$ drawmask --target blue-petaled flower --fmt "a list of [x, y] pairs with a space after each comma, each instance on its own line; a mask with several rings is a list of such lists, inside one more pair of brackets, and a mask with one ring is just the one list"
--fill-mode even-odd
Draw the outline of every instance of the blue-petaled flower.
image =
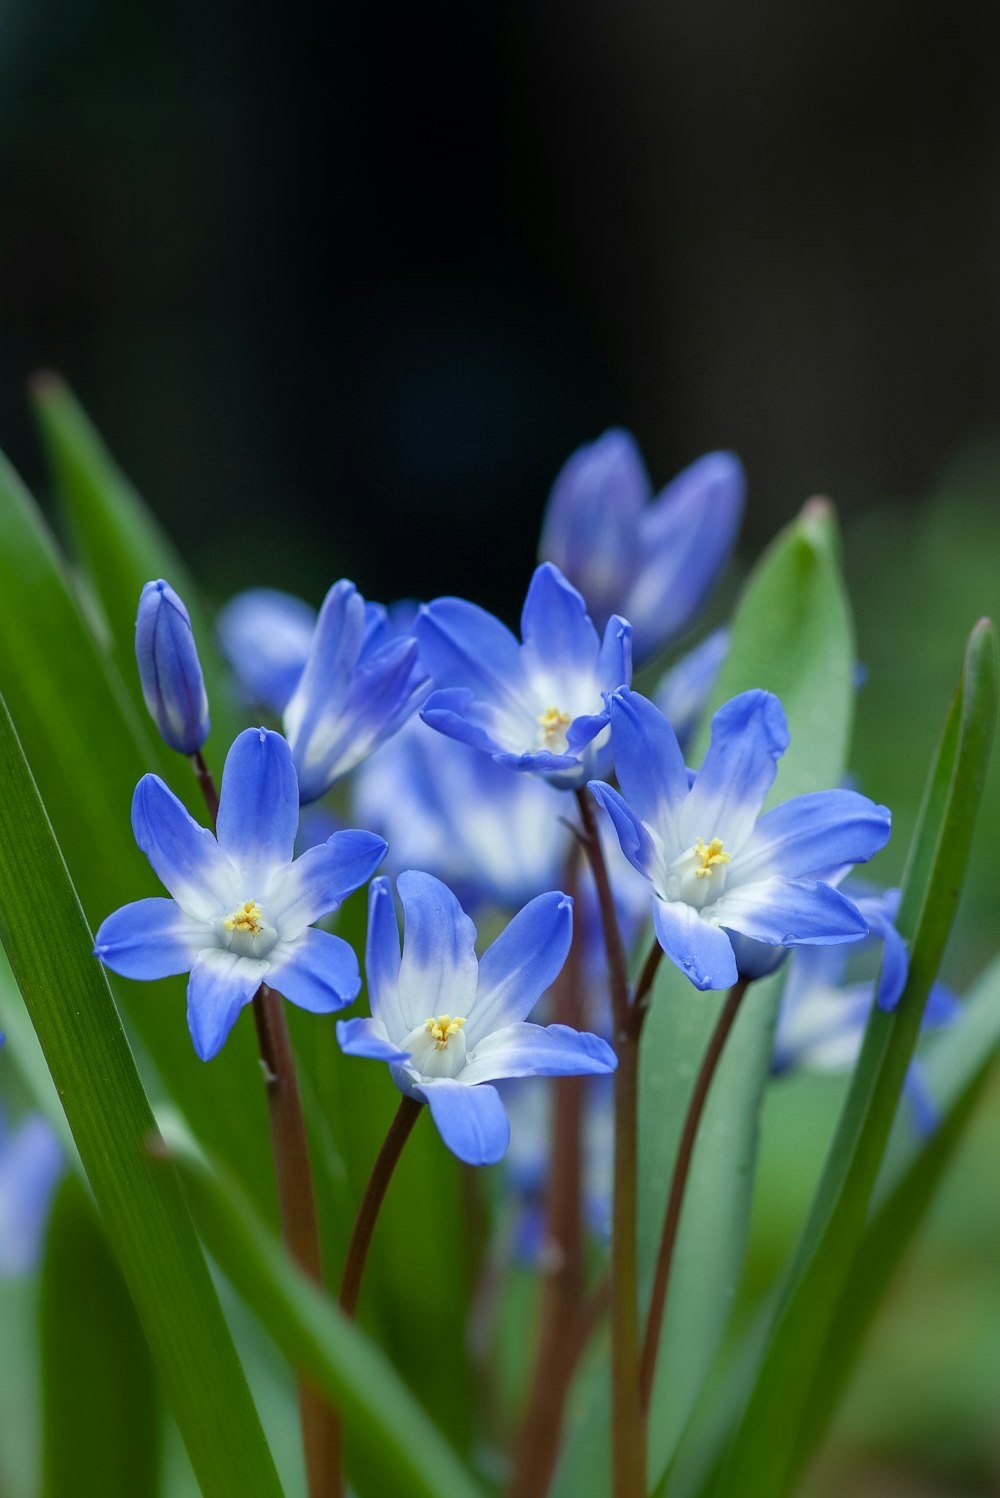
[[527, 1016], [563, 966], [571, 941], [572, 901], [558, 891], [541, 895], [526, 905], [478, 960], [475, 927], [447, 886], [428, 874], [408, 870], [396, 881], [405, 917], [405, 943], [402, 954], [390, 883], [383, 877], [371, 882], [366, 967], [372, 1017], [338, 1022], [338, 1038], [345, 1053], [387, 1061], [399, 1090], [426, 1103], [446, 1145], [462, 1160], [473, 1165], [493, 1164], [503, 1156], [509, 1141], [509, 1121], [494, 1082], [510, 1077], [606, 1073], [615, 1069], [615, 1055], [601, 1038], [560, 1025], [541, 1026], [526, 1022]]
[[652, 703], [632, 691], [617, 692], [610, 701], [615, 760], [621, 793], [602, 783], [592, 783], [591, 791], [612, 817], [624, 854], [651, 883], [654, 928], [663, 949], [700, 990], [732, 986], [739, 971], [731, 933], [770, 948], [855, 941], [869, 933], [859, 909], [822, 877], [829, 871], [866, 861], [888, 841], [892, 819], [887, 809], [852, 791], [839, 789], [800, 796], [759, 815], [789, 738], [784, 711], [774, 695], [755, 689], [730, 700], [713, 717], [711, 741], [703, 766], [691, 782], [673, 729]]
[[12, 1130], [0, 1112], [0, 1278], [22, 1274], [33, 1268], [39, 1259], [53, 1193], [65, 1166], [62, 1149], [54, 1129], [41, 1114], [30, 1114]]
[[171, 748], [188, 755], [196, 753], [204, 744], [210, 725], [207, 694], [188, 612], [176, 592], [162, 579], [146, 583], [142, 590], [136, 620], [135, 649], [144, 701], [162, 737]]
[[220, 611], [216, 623], [222, 648], [246, 696], [251, 702], [265, 706], [279, 715], [284, 711], [305, 666], [316, 625], [316, 610], [302, 599], [276, 589], [256, 588], [237, 594]]
[[652, 700], [670, 723], [682, 749], [686, 752], [701, 722], [729, 647], [729, 630], [720, 627], [682, 657], [664, 674], [652, 695]]
[[311, 926], [369, 878], [386, 852], [384, 840], [366, 831], [343, 830], [293, 861], [293, 848], [299, 816], [298, 787], [289, 747], [280, 735], [261, 728], [240, 733], [228, 753], [223, 775], [216, 836], [196, 822], [158, 776], [145, 775], [133, 797], [132, 822], [136, 840], [172, 898], [147, 897], [109, 915], [96, 934], [95, 953], [110, 969], [128, 978], [154, 979], [188, 971], [188, 1021], [197, 1054], [206, 1061], [219, 1051], [241, 1010], [264, 980], [301, 1008], [322, 1014], [337, 1010], [358, 996], [360, 977], [356, 956], [345, 940]]
[[385, 608], [365, 603], [351, 582], [340, 580], [329, 591], [322, 606], [303, 671], [284, 710], [283, 724], [291, 747], [303, 803], [315, 800], [403, 725], [425, 698], [432, 685], [419, 660], [415, 639], [395, 637]]
[[737, 457], [724, 451], [707, 454], [685, 469], [655, 497], [635, 441], [628, 432], [613, 428], [596, 441], [575, 451], [558, 475], [547, 505], [539, 556], [556, 563], [583, 595], [591, 615], [600, 628], [614, 612], [626, 616], [633, 626], [636, 661], [644, 660], [685, 629], [711, 589], [735, 543], [745, 498], [745, 478]]
[[580, 594], [551, 563], [536, 569], [521, 613], [522, 644], [499, 620], [477, 606], [457, 598], [440, 598], [421, 610], [415, 627], [421, 655], [438, 688], [423, 707], [423, 720], [437, 730], [486, 752], [506, 768], [539, 773], [560, 788], [581, 787], [590, 776], [610, 773], [611, 755], [607, 693], [631, 681], [631, 628], [626, 621], [613, 615], [600, 639]]

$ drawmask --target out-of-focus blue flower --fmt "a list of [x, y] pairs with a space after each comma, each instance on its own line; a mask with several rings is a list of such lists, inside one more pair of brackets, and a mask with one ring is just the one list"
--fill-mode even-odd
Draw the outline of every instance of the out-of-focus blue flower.
[[559, 819], [565, 810], [562, 794], [536, 777], [511, 774], [479, 751], [445, 737], [415, 718], [359, 768], [354, 782], [353, 815], [358, 823], [381, 833], [389, 843], [387, 871], [397, 873], [412, 866], [424, 869], [451, 885], [466, 909], [488, 902], [513, 909], [559, 882], [570, 834]]
[[651, 882], [654, 928], [664, 950], [699, 989], [728, 988], [740, 972], [731, 932], [768, 948], [856, 941], [870, 929], [857, 907], [822, 878], [825, 871], [866, 861], [887, 842], [891, 824], [889, 811], [853, 791], [833, 790], [797, 797], [759, 816], [789, 738], [785, 714], [776, 696], [760, 690], [745, 692], [720, 708], [713, 718], [711, 741], [703, 766], [691, 782], [675, 734], [665, 718], [648, 699], [626, 690], [612, 695], [611, 714], [615, 761], [621, 792], [596, 781], [590, 789], [610, 815], [627, 859]]
[[187, 755], [195, 754], [204, 744], [210, 728], [208, 702], [202, 672], [188, 612], [176, 592], [162, 579], [146, 583], [141, 592], [136, 621], [135, 648], [144, 701], [164, 741], [175, 750]]
[[216, 623], [223, 650], [249, 701], [269, 708], [279, 716], [284, 710], [305, 667], [317, 619], [316, 611], [302, 599], [275, 589], [257, 588], [237, 594], [220, 611]]
[[546, 508], [539, 557], [554, 562], [583, 595], [598, 628], [617, 612], [633, 625], [636, 661], [644, 661], [685, 628], [702, 604], [732, 551], [742, 514], [746, 482], [740, 461], [729, 452], [713, 452], [692, 463], [655, 497], [635, 441], [627, 431], [611, 429], [595, 442], [575, 451], [558, 475]]
[[682, 749], [685, 753], [699, 726], [729, 647], [729, 630], [721, 627], [683, 656], [665, 673], [654, 692], [652, 700], [670, 723]]
[[145, 775], [133, 797], [132, 822], [136, 840], [173, 898], [147, 898], [123, 907], [101, 923], [94, 952], [110, 969], [128, 978], [154, 979], [188, 971], [188, 1022], [197, 1054], [208, 1061], [219, 1051], [241, 1010], [265, 980], [298, 1006], [319, 1014], [337, 1010], [357, 997], [361, 981], [355, 954], [344, 940], [311, 926], [369, 878], [387, 851], [383, 839], [365, 831], [344, 830], [292, 861], [300, 804], [290, 749], [280, 735], [264, 729], [248, 729], [239, 735], [228, 753], [223, 775], [216, 837], [194, 820], [158, 776]]
[[581, 787], [590, 776], [610, 772], [611, 754], [607, 693], [631, 681], [631, 628], [625, 620], [612, 616], [600, 640], [579, 593], [551, 563], [536, 568], [522, 611], [522, 643], [492, 615], [463, 599], [440, 598], [421, 610], [415, 627], [421, 656], [439, 688], [426, 702], [421, 716], [432, 728], [486, 752], [507, 768], [538, 773], [560, 788]]
[[[516, 1201], [511, 1251], [521, 1263], [532, 1264], [545, 1255], [545, 1221], [552, 1146], [552, 1089], [542, 1079], [526, 1078], [503, 1084], [501, 1090], [511, 1125], [510, 1147], [503, 1165]], [[606, 1243], [610, 1241], [613, 1169], [613, 1084], [608, 1076], [590, 1079], [584, 1089], [582, 1143], [582, 1203], [584, 1224], [596, 1237]]]
[[322, 606], [303, 671], [284, 710], [283, 720], [298, 776], [300, 795], [304, 803], [316, 800], [402, 726], [426, 697], [432, 683], [420, 663], [415, 639], [395, 637], [386, 609], [365, 603], [351, 582], [340, 580], [329, 591]]
[[478, 960], [475, 927], [447, 886], [427, 873], [407, 871], [397, 881], [405, 919], [405, 943], [402, 954], [391, 888], [386, 878], [375, 879], [370, 887], [366, 969], [373, 1016], [338, 1022], [338, 1038], [345, 1053], [387, 1061], [399, 1090], [427, 1104], [444, 1142], [461, 1160], [474, 1165], [494, 1164], [505, 1154], [509, 1139], [509, 1121], [494, 1082], [510, 1077], [608, 1073], [616, 1068], [614, 1053], [602, 1038], [561, 1025], [539, 1026], [525, 1019], [563, 966], [571, 941], [572, 901], [560, 892], [545, 893], [526, 905]]
[[0, 1112], [0, 1277], [11, 1277], [30, 1271], [39, 1261], [53, 1193], [64, 1168], [63, 1153], [55, 1131], [44, 1117], [38, 1114], [29, 1115], [13, 1130]]

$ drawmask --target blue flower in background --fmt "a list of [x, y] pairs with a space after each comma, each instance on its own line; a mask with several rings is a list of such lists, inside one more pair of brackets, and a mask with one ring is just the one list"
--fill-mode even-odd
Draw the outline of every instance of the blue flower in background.
[[39, 1261], [53, 1195], [65, 1165], [62, 1149], [54, 1129], [42, 1115], [32, 1113], [11, 1129], [0, 1111], [0, 1277], [12, 1277], [30, 1271]]
[[551, 563], [536, 569], [521, 613], [522, 643], [495, 617], [463, 599], [440, 598], [421, 610], [415, 628], [422, 658], [439, 688], [425, 703], [422, 716], [431, 727], [485, 752], [509, 769], [537, 772], [562, 789], [582, 786], [590, 776], [609, 773], [612, 761], [606, 694], [631, 681], [631, 627], [616, 615], [609, 620], [601, 641], [580, 595]]
[[405, 917], [405, 942], [402, 954], [390, 883], [383, 877], [371, 882], [366, 967], [372, 1017], [337, 1022], [338, 1039], [345, 1053], [387, 1061], [399, 1090], [426, 1103], [446, 1145], [464, 1162], [475, 1165], [495, 1164], [505, 1153], [511, 1129], [495, 1082], [510, 1077], [605, 1073], [615, 1070], [615, 1054], [601, 1038], [560, 1025], [538, 1026], [525, 1018], [560, 971], [570, 947], [573, 903], [560, 892], [545, 893], [526, 905], [478, 960], [475, 927], [447, 886], [428, 874], [408, 870], [396, 881]]
[[135, 650], [144, 701], [165, 743], [179, 752], [190, 756], [200, 750], [208, 735], [210, 724], [207, 694], [188, 612], [176, 592], [162, 579], [146, 583], [142, 590], [136, 619]]
[[352, 584], [342, 579], [330, 589], [322, 605], [305, 664], [282, 718], [297, 772], [302, 802], [315, 801], [403, 725], [425, 698], [432, 684], [419, 662], [416, 640], [396, 636], [386, 609], [365, 603]]
[[546, 509], [539, 555], [555, 563], [584, 596], [591, 615], [600, 628], [616, 612], [632, 622], [636, 661], [644, 661], [687, 627], [705, 599], [733, 549], [743, 510], [746, 480], [739, 459], [727, 452], [713, 452], [692, 463], [655, 497], [635, 441], [628, 432], [614, 428], [570, 457], [555, 481]]
[[713, 717], [711, 741], [703, 766], [691, 782], [673, 728], [651, 702], [627, 689], [611, 697], [611, 714], [616, 768], [621, 792], [597, 782], [590, 789], [611, 816], [625, 856], [651, 883], [654, 928], [663, 949], [699, 989], [727, 988], [736, 981], [739, 969], [730, 931], [767, 947], [853, 942], [869, 933], [859, 909], [823, 879], [826, 871], [866, 861], [888, 841], [892, 819], [887, 809], [852, 791], [838, 789], [797, 797], [759, 815], [789, 738], [785, 714], [776, 696], [760, 690], [745, 692], [724, 705]]
[[721, 627], [683, 656], [664, 674], [652, 695], [652, 700], [670, 723], [682, 749], [686, 752], [699, 727], [729, 647], [729, 630]]
[[293, 848], [299, 816], [298, 787], [289, 747], [279, 735], [264, 729], [248, 729], [237, 737], [227, 756], [221, 788], [217, 838], [194, 820], [158, 776], [145, 775], [133, 797], [132, 822], [136, 840], [173, 898], [147, 898], [123, 907], [101, 923], [94, 952], [110, 969], [128, 978], [154, 979], [189, 971], [188, 1022], [197, 1054], [207, 1061], [219, 1051], [240, 1012], [264, 980], [302, 1008], [323, 1014], [341, 1008], [357, 996], [361, 982], [356, 957], [346, 941], [311, 926], [369, 878], [387, 851], [384, 840], [366, 831], [341, 831], [293, 862]]
[[303, 600], [276, 589], [256, 588], [237, 594], [220, 611], [216, 623], [222, 648], [249, 701], [268, 707], [279, 716], [283, 712], [305, 667], [317, 620], [316, 610]]

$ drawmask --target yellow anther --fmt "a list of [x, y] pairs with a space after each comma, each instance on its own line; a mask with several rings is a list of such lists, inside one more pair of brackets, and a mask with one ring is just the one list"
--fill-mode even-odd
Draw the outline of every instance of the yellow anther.
[[695, 869], [696, 878], [702, 879], [710, 877], [714, 866], [730, 863], [730, 856], [723, 851], [723, 844], [722, 839], [715, 837], [706, 846], [701, 838], [697, 839], [693, 852], [700, 861], [700, 866]]
[[434, 1018], [428, 1018], [425, 1023], [425, 1029], [435, 1042], [436, 1049], [442, 1051], [447, 1049], [450, 1038], [461, 1031], [466, 1022], [465, 1017], [452, 1017], [446, 1013]]
[[542, 736], [549, 746], [564, 735], [572, 721], [571, 716], [554, 705], [538, 716], [537, 722], [542, 732]]
[[243, 905], [238, 907], [233, 913], [222, 922], [226, 930], [248, 933], [255, 936], [263, 930], [263, 913], [260, 907], [252, 900], [247, 900]]

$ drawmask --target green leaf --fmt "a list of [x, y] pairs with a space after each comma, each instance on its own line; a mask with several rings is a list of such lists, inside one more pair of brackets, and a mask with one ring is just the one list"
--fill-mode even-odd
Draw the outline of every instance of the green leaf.
[[[170, 1157], [180, 1170], [191, 1206], [205, 1241], [222, 1270], [259, 1317], [280, 1349], [340, 1411], [351, 1448], [361, 1454], [377, 1477], [379, 1498], [481, 1498], [479, 1488], [385, 1357], [360, 1328], [343, 1316], [338, 1307], [298, 1270], [231, 1179], [206, 1164], [187, 1140], [170, 1138]], [[413, 1294], [420, 1294], [420, 1280], [414, 1280]], [[426, 1357], [433, 1359], [434, 1349], [426, 1348]]]
[[70, 1492], [81, 1498], [157, 1498], [161, 1418], [160, 1397], [151, 1357], [130, 1297], [84, 1186], [71, 1174], [64, 1179], [53, 1206], [41, 1283], [41, 1330], [43, 1417], [43, 1493], [46, 1498], [62, 1498]]
[[68, 386], [57, 376], [46, 372], [32, 381], [31, 394], [45, 449], [54, 475], [58, 501], [87, 580], [106, 620], [113, 655], [138, 711], [144, 711], [134, 656], [135, 617], [143, 583], [164, 576], [181, 596], [190, 614], [208, 691], [213, 730], [206, 753], [217, 772], [238, 727], [232, 708], [230, 679], [217, 647], [211, 620], [202, 603], [200, 593], [175, 547], [119, 468]]
[[[679, 1231], [649, 1421], [649, 1478], [654, 1487], [665, 1470], [707, 1376], [728, 1319], [744, 1255], [753, 1190], [761, 1102], [769, 1074], [781, 982], [778, 978], [753, 985], [730, 1035], [699, 1131]], [[712, 710], [743, 690], [764, 687], [781, 697], [792, 740], [779, 768], [771, 801], [837, 785], [844, 772], [853, 707], [854, 640], [849, 610], [839, 570], [839, 546], [833, 510], [823, 501], [813, 501], [775, 540], [749, 578], [733, 620], [730, 650], [713, 695]], [[723, 995], [697, 993], [676, 967], [662, 963], [643, 1033], [640, 1061], [639, 1261], [641, 1296], [647, 1298], [651, 1287], [674, 1162], [694, 1080], [725, 999]], [[560, 1498], [584, 1491], [595, 1473], [608, 1473], [606, 1397], [599, 1420], [585, 1400], [579, 1400], [554, 1492]], [[691, 762], [699, 763], [708, 745], [708, 713]]]
[[132, 1296], [205, 1498], [239, 1493], [247, 1498], [278, 1498], [280, 1491], [273, 1464], [177, 1181], [172, 1171], [153, 1168], [148, 1147], [157, 1134], [153, 1117], [125, 1038], [104, 973], [92, 956], [92, 937], [5, 705], [0, 707], [0, 935], [47, 1061], [112, 1246]]
[[948, 715], [939, 752], [931, 774], [903, 886], [897, 927], [910, 943], [910, 976], [899, 1006], [891, 1015], [874, 1008], [820, 1185], [786, 1281], [760, 1371], [717, 1485], [717, 1498], [773, 1498], [788, 1491], [807, 1452], [788, 1438], [804, 1423], [814, 1388], [822, 1387], [822, 1356], [850, 1269], [861, 1249], [868, 1207], [906, 1073], [917, 1040], [925, 1002], [937, 971], [956, 907], [985, 776], [997, 712], [997, 663], [995, 631], [985, 620], [970, 635], [960, 684]]

